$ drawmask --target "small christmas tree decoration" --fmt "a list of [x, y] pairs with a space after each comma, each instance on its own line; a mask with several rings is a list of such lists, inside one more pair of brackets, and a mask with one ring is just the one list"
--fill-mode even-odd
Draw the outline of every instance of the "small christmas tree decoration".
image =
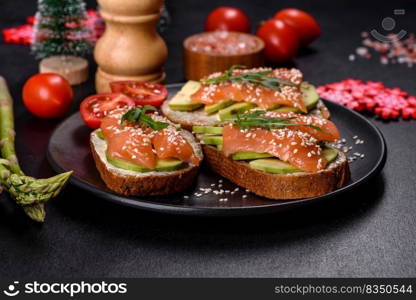
[[84, 58], [78, 57], [86, 54], [91, 51], [93, 45], [91, 28], [86, 25], [87, 15], [85, 7], [85, 3], [81, 0], [39, 0], [34, 29], [33, 36], [32, 50], [37, 58], [42, 58], [40, 65], [40, 72], [50, 72], [57, 73], [63, 76], [72, 84], [78, 84], [84, 81], [88, 78], [88, 62]]

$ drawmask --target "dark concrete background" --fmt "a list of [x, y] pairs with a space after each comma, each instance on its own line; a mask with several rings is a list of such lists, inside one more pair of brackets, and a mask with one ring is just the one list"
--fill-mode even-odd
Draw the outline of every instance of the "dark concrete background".
[[[46, 224], [42, 225], [32, 224], [4, 194], [0, 197], [0, 276], [23, 276], [27, 277], [52, 276], [78, 277], [83, 276], [172, 276], [177, 277], [198, 276], [251, 277], [320, 276], [416, 276], [416, 198], [415, 177], [416, 121], [401, 121], [385, 122], [371, 118], [384, 134], [388, 145], [388, 160], [381, 175], [361, 188], [322, 205], [281, 214], [259, 217], [219, 219], [176, 217], [140, 211], [108, 203], [69, 185], [60, 197], [48, 203]], [[317, 85], [350, 77], [368, 80], [381, 80], [391, 87], [398, 86], [416, 96], [415, 69], [400, 65], [381, 66], [377, 60], [348, 62], [348, 56], [360, 44], [360, 31], [381, 28], [381, 19], [391, 16], [395, 8], [406, 8], [406, 16], [396, 16], [397, 26], [410, 32], [415, 31], [415, 1], [269, 1], [265, 0], [247, 1], [182, 1], [167, 1], [173, 22], [164, 34], [170, 53], [166, 67], [168, 83], [183, 81], [181, 61], [181, 42], [188, 35], [201, 31], [204, 18], [211, 9], [219, 5], [235, 5], [245, 10], [254, 25], [280, 9], [289, 6], [302, 8], [315, 15], [324, 30], [321, 38], [295, 60], [295, 65], [303, 71], [307, 80]], [[7, 45], [0, 41], [0, 74], [6, 77], [16, 103], [17, 151], [23, 167], [28, 174], [40, 177], [54, 174], [44, 156], [49, 135], [60, 120], [40, 120], [30, 115], [21, 104], [21, 89], [26, 79], [37, 71], [37, 63], [29, 53], [28, 46]], [[27, 16], [36, 12], [36, 1], [2, 0], [0, 4], [0, 28], [21, 24]], [[90, 81], [75, 88], [76, 100], [72, 111], [77, 110], [77, 104], [94, 90], [92, 76]], [[90, 8], [97, 6], [93, 1], [89, 1]]]

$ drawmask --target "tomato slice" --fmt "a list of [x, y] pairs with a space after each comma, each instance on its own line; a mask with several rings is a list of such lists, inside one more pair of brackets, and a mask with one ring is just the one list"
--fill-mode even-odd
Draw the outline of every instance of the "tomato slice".
[[149, 82], [131, 81], [117, 81], [115, 82], [111, 82], [110, 85], [111, 91], [114, 93], [122, 93], [128, 96], [134, 100], [137, 105], [151, 105], [157, 107], [161, 106], [162, 102], [167, 99], [168, 92], [165, 86], [158, 84]]
[[125, 106], [130, 107], [134, 107], [136, 102], [127, 96], [120, 93], [108, 93], [106, 94], [98, 94], [90, 96], [83, 100], [80, 106], [80, 112], [83, 119], [86, 125], [93, 129], [96, 129], [100, 127], [102, 118], [106, 116], [109, 112], [117, 108], [123, 107]]

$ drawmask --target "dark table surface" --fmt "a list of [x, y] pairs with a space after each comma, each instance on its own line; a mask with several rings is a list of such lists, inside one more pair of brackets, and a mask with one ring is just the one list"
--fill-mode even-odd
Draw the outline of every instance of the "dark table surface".
[[[361, 188], [318, 206], [269, 216], [218, 219], [169, 216], [118, 206], [97, 198], [73, 186], [68, 186], [60, 196], [47, 204], [47, 219], [44, 225], [33, 224], [3, 192], [0, 201], [0, 276], [110, 276], [173, 276], [177, 277], [234, 276], [238, 277], [347, 276], [416, 276], [416, 186], [415, 182], [416, 160], [416, 121], [399, 121], [385, 122], [371, 118], [384, 134], [388, 147], [388, 158], [383, 173]], [[362, 30], [380, 29], [383, 17], [392, 16], [395, 8], [406, 8], [406, 16], [396, 16], [397, 26], [410, 32], [415, 31], [415, 1], [348, 1], [274, 1], [178, 0], [167, 3], [173, 21], [164, 35], [169, 48], [169, 58], [166, 64], [167, 83], [183, 81], [181, 43], [186, 36], [201, 31], [205, 15], [214, 7], [227, 4], [242, 7], [255, 25], [282, 7], [293, 6], [305, 9], [317, 17], [323, 29], [323, 36], [295, 60], [295, 65], [303, 71], [308, 81], [318, 85], [351, 77], [366, 80], [381, 80], [391, 87], [398, 86], [416, 96], [416, 69], [400, 65], [383, 66], [376, 60], [359, 59], [353, 62], [348, 61], [348, 55], [353, 52], [360, 42], [360, 34]], [[37, 71], [38, 62], [30, 55], [28, 46], [8, 45], [0, 41], [0, 73], [7, 78], [15, 103], [18, 155], [26, 173], [39, 177], [54, 175], [45, 157], [47, 139], [60, 120], [40, 120], [30, 115], [24, 108], [21, 101], [21, 88], [26, 79]], [[21, 24], [27, 16], [35, 13], [36, 5], [35, 0], [2, 0], [0, 4], [0, 28]], [[92, 77], [90, 81], [75, 88], [76, 104], [94, 91]], [[96, 7], [92, 0], [88, 7]], [[96, 68], [92, 63], [91, 72]]]

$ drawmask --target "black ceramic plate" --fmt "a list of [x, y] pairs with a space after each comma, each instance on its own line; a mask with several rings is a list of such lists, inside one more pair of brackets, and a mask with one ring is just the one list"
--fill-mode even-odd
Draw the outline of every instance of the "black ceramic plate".
[[[352, 177], [351, 181], [347, 186], [322, 196], [304, 199], [279, 201], [266, 199], [247, 192], [241, 188], [233, 194], [226, 195], [228, 201], [219, 201], [225, 196], [219, 196], [211, 193], [203, 194], [199, 188], [207, 188], [214, 184], [218, 185], [222, 178], [222, 190], [234, 190], [237, 186], [202, 166], [199, 176], [195, 184], [182, 193], [162, 196], [136, 197], [126, 197], [115, 194], [108, 190], [102, 181], [96, 168], [89, 147], [89, 136], [90, 130], [84, 124], [78, 112], [62, 122], [56, 129], [51, 137], [48, 148], [48, 160], [57, 172], [72, 170], [75, 171], [70, 180], [71, 183], [97, 196], [120, 204], [143, 209], [168, 213], [194, 215], [245, 215], [275, 212], [316, 202], [330, 197], [334, 197], [367, 181], [383, 169], [386, 156], [386, 149], [385, 142], [381, 133], [372, 123], [360, 115], [344, 107], [325, 100], [325, 102], [332, 115], [331, 119], [336, 123], [341, 132], [342, 137], [346, 139], [346, 145], [354, 148], [348, 152], [349, 157], [356, 152], [365, 155], [350, 164]], [[176, 84], [167, 86], [171, 95], [179, 90], [182, 84]], [[357, 144], [357, 139], [365, 141]]]

